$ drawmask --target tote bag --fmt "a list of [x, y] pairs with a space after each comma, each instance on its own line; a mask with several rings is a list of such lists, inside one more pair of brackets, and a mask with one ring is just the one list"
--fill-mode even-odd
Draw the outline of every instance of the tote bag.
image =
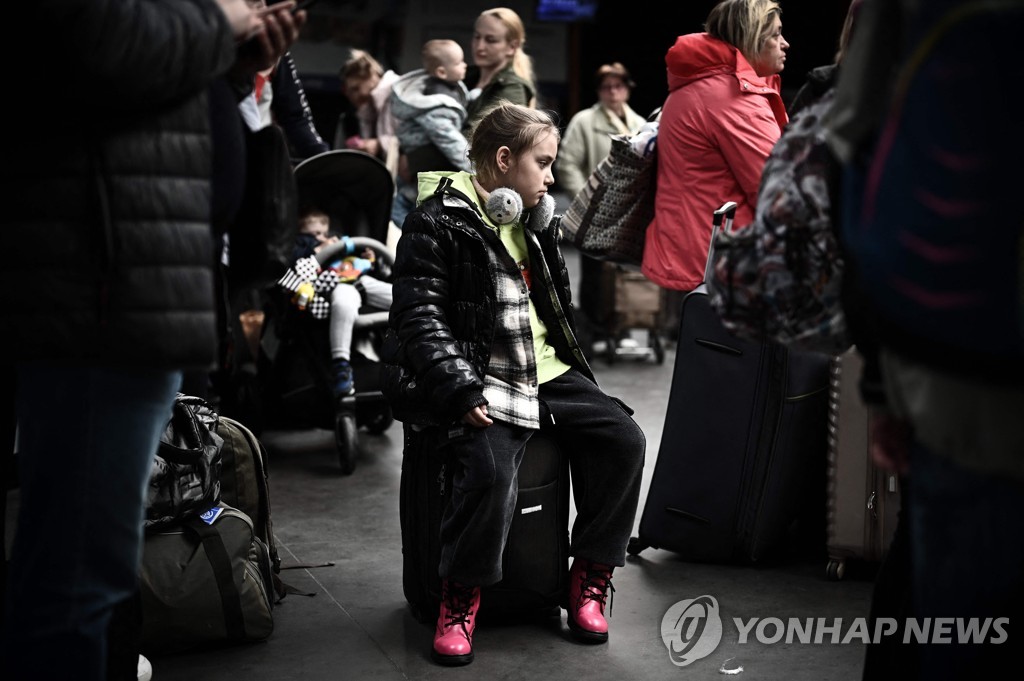
[[561, 222], [566, 237], [582, 253], [599, 260], [623, 264], [640, 265], [642, 259], [646, 229], [653, 218], [656, 183], [656, 144], [661, 109], [659, 106], [635, 135], [612, 135], [610, 153], [596, 168], [581, 191], [575, 196]]

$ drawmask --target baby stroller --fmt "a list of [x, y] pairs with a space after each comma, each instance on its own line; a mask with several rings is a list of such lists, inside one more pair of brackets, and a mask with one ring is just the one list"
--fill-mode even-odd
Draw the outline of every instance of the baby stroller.
[[[354, 471], [358, 453], [358, 430], [364, 426], [371, 434], [382, 434], [394, 421], [389, 405], [380, 388], [378, 351], [388, 319], [388, 311], [361, 308], [353, 333], [351, 362], [355, 381], [355, 394], [337, 401], [331, 389], [329, 333], [328, 322], [301, 310], [293, 302], [293, 293], [279, 285], [266, 291], [259, 369], [263, 391], [264, 422], [280, 427], [333, 429], [342, 473], [348, 475]], [[385, 165], [365, 152], [335, 149], [310, 158], [295, 167], [300, 211], [313, 205], [330, 215], [332, 232], [342, 232], [353, 241], [358, 252], [371, 247], [379, 262], [391, 267], [395, 257], [386, 244], [395, 185]], [[343, 242], [324, 247], [316, 256], [321, 267], [343, 254]]]

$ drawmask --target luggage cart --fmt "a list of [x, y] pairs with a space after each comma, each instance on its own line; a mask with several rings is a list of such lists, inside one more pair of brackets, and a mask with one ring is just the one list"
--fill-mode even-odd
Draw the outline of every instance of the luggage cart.
[[580, 303], [584, 318], [579, 323], [582, 346], [596, 356], [601, 356], [610, 364], [622, 359], [654, 360], [661, 365], [665, 360], [665, 351], [660, 332], [663, 290], [644, 276], [637, 267], [603, 262], [581, 254]]

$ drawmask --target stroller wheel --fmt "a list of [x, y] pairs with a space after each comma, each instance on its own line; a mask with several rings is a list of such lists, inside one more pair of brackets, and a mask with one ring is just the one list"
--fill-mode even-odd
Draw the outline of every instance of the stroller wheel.
[[665, 349], [659, 334], [653, 330], [649, 333], [651, 333], [653, 337], [652, 342], [657, 364], [663, 364], [665, 360]]
[[392, 424], [394, 419], [389, 406], [384, 406], [381, 410], [373, 414], [366, 423], [367, 430], [372, 434], [377, 435], [384, 433]]
[[356, 418], [354, 412], [348, 411], [339, 411], [335, 420], [335, 439], [342, 475], [350, 475], [355, 471], [358, 443]]

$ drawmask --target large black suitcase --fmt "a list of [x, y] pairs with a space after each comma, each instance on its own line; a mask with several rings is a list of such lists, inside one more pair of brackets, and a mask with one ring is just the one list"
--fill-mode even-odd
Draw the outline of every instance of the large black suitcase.
[[[638, 536], [632, 538], [627, 549], [634, 555], [649, 547], [670, 550], [689, 560], [707, 562], [756, 562], [783, 546], [796, 526], [807, 527], [808, 513], [823, 517], [829, 383], [829, 357], [823, 354], [792, 351], [775, 342], [742, 340], [729, 333], [711, 307], [703, 285], [683, 298], [676, 358], [665, 424], [655, 467], [640, 522]], [[723, 217], [732, 218], [728, 205], [716, 214], [716, 230]]]
[[[519, 492], [514, 516], [503, 557], [503, 581], [483, 589], [479, 618], [483, 620], [558, 614], [561, 600], [567, 585], [569, 542], [568, 528], [570, 484], [568, 456], [544, 433], [538, 432], [529, 441], [519, 472]], [[438, 570], [440, 555], [440, 519], [451, 495], [452, 463], [429, 444], [437, 439], [424, 432], [415, 432], [407, 423], [404, 428], [405, 442], [400, 487], [400, 512], [403, 553], [403, 589], [413, 615], [422, 622], [434, 622], [438, 613], [441, 586]]]

